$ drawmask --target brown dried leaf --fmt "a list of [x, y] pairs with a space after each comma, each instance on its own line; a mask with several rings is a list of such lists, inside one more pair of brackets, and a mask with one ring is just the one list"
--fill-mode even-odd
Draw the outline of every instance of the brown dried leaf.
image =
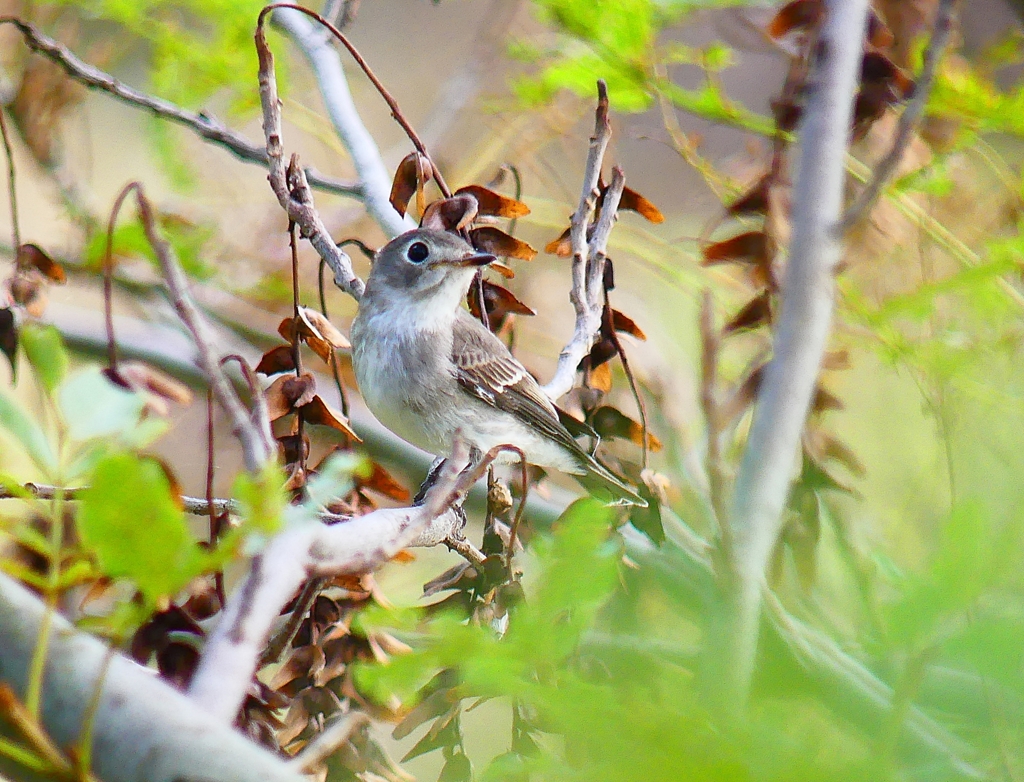
[[611, 392], [612, 381], [611, 365], [605, 360], [591, 370], [589, 377], [589, 383], [591, 387], [605, 393]]
[[[310, 443], [309, 438], [304, 436], [301, 440], [297, 434], [288, 434], [276, 438], [280, 448], [283, 464], [295, 464], [304, 463], [308, 457], [310, 452]], [[300, 454], [300, 444], [302, 449]]]
[[802, 115], [803, 107], [795, 102], [787, 100], [780, 100], [772, 99], [770, 104], [777, 127], [780, 131], [787, 132], [795, 129]]
[[769, 23], [766, 29], [767, 34], [773, 38], [779, 38], [795, 31], [801, 31], [818, 26], [824, 17], [824, 7], [821, 0], [793, 0], [780, 9]]
[[509, 218], [519, 218], [529, 214], [531, 209], [525, 204], [515, 199], [504, 196], [489, 189], [478, 185], [468, 185], [457, 190], [454, 195], [468, 194], [476, 198], [478, 205], [478, 214]]
[[263, 355], [255, 370], [258, 373], [269, 376], [283, 372], [294, 371], [295, 366], [294, 361], [293, 349], [291, 345], [280, 345], [269, 350]]
[[405, 503], [410, 499], [411, 495], [410, 491], [399, 483], [383, 466], [376, 462], [372, 462], [370, 474], [365, 477], [357, 476], [355, 481], [358, 488], [371, 490], [388, 497], [398, 502]]
[[823, 359], [823, 369], [838, 371], [849, 369], [851, 365], [849, 353], [846, 349], [826, 352]]
[[[643, 445], [643, 428], [641, 424], [631, 419], [615, 408], [608, 406], [601, 406], [590, 417], [589, 422], [602, 438], [620, 438], [629, 440], [638, 445]], [[652, 451], [660, 451], [662, 447], [661, 443], [652, 433], [647, 433], [648, 448]]]
[[558, 238], [554, 240], [545, 246], [545, 253], [554, 254], [560, 257], [568, 257], [572, 255], [571, 242], [570, 238], [571, 232], [571, 227], [565, 229]]
[[[520, 301], [508, 289], [483, 279], [484, 304], [488, 315], [491, 332], [498, 332], [510, 314], [518, 314], [532, 316], [536, 314], [532, 309]], [[467, 294], [467, 301], [471, 314], [478, 319], [480, 318], [479, 298], [475, 286]]]
[[819, 464], [827, 460], [832, 460], [841, 464], [851, 473], [862, 478], [866, 473], [866, 468], [849, 446], [834, 436], [818, 428], [809, 427], [804, 432], [803, 441], [804, 447], [807, 453], [813, 461]]
[[765, 290], [745, 305], [723, 328], [723, 333], [727, 334], [756, 329], [761, 326], [769, 324], [772, 318], [771, 291]]
[[8, 281], [7, 285], [13, 302], [23, 307], [35, 317], [40, 317], [43, 313], [48, 300], [45, 279], [41, 273], [33, 269], [24, 269], [16, 272]]
[[[298, 335], [299, 339], [307, 344], [326, 364], [330, 365], [332, 355], [335, 348], [343, 348], [350, 347], [348, 340], [318, 311], [304, 307], [299, 307]], [[278, 333], [290, 343], [294, 342], [296, 325], [293, 318], [284, 318], [279, 325]]]
[[329, 406], [318, 395], [313, 397], [303, 410], [305, 421], [312, 424], [327, 426], [339, 431], [357, 442], [362, 441], [350, 427], [346, 418], [338, 411], [334, 410]]
[[747, 408], [755, 401], [764, 373], [766, 365], [762, 364], [752, 370], [736, 389], [731, 397], [721, 410], [721, 421], [723, 425], [732, 421], [744, 413]]
[[264, 392], [267, 402], [269, 418], [273, 422], [292, 412], [298, 407], [306, 406], [314, 399], [315, 389], [315, 379], [313, 375], [307, 372], [297, 377], [293, 375], [286, 375], [275, 380]]
[[812, 412], [817, 413], [842, 410], [846, 407], [840, 399], [821, 385], [817, 386], [812, 404]]
[[611, 312], [613, 326], [616, 332], [626, 333], [642, 341], [646, 341], [646, 335], [633, 320], [619, 311], [612, 309]]
[[627, 210], [636, 212], [652, 223], [661, 223], [665, 220], [664, 216], [656, 206], [643, 196], [637, 192], [627, 187], [624, 187], [620, 201], [619, 210]]
[[66, 274], [62, 266], [53, 259], [37, 245], [29, 243], [19, 246], [14, 265], [19, 269], [33, 268], [37, 270], [50, 280], [57, 283], [62, 284], [66, 282]]
[[286, 685], [300, 679], [310, 680], [322, 670], [325, 664], [324, 652], [316, 645], [307, 645], [294, 650], [274, 675], [269, 685], [271, 689], [277, 691]]
[[769, 192], [772, 179], [771, 174], [766, 174], [760, 179], [747, 191], [726, 207], [727, 213], [732, 216], [737, 216], [745, 214], [766, 214], [769, 207]]
[[614, 341], [607, 337], [603, 337], [597, 341], [584, 361], [591, 370], [596, 369], [607, 362], [617, 354], [617, 349]]
[[895, 37], [890, 29], [874, 10], [870, 9], [866, 39], [871, 46], [881, 49], [888, 49], [895, 42]]
[[193, 397], [191, 390], [181, 382], [156, 368], [138, 361], [119, 362], [117, 371], [123, 380], [133, 389], [141, 392], [147, 396], [153, 396], [166, 401], [184, 405], [191, 404]]
[[396, 171], [389, 200], [393, 207], [403, 216], [407, 213], [409, 201], [414, 193], [422, 193], [424, 185], [432, 178], [432, 168], [429, 163], [418, 151], [414, 151], [405, 157], [400, 163]]
[[762, 231], [752, 231], [737, 235], [725, 240], [710, 245], [704, 248], [702, 265], [706, 266], [731, 262], [763, 266], [770, 262], [771, 243], [767, 234]]
[[434, 201], [424, 210], [420, 223], [420, 228], [442, 231], [459, 231], [475, 219], [478, 208], [476, 199], [472, 195], [465, 194]]
[[537, 255], [537, 251], [527, 243], [516, 238], [492, 226], [486, 226], [470, 230], [470, 242], [478, 251], [491, 253], [497, 256], [517, 258], [530, 261]]

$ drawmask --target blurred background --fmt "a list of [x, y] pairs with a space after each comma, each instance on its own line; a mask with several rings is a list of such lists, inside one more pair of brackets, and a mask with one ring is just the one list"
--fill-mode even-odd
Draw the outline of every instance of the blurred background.
[[[676, 1], [581, 3], [515, 0], [364, 0], [339, 4], [352, 14], [345, 31], [399, 103], [453, 186], [479, 183], [512, 193], [514, 166], [532, 213], [517, 224], [516, 235], [540, 249], [559, 235], [578, 199], [598, 77], [610, 81], [613, 136], [609, 158], [666, 217], [660, 225], [624, 213], [612, 235], [616, 307], [634, 319], [648, 339], [622, 338], [650, 409], [650, 428], [663, 445], [651, 464], [665, 479], [667, 506], [701, 535], [715, 534], [702, 511], [706, 433], [701, 408], [699, 301], [710, 290], [719, 324], [733, 316], [755, 291], [742, 269], [702, 263], [702, 248], [746, 225], [726, 218], [724, 206], [759, 180], [769, 156], [772, 103], [783, 89], [790, 48], [763, 33], [775, 5]], [[848, 369], [825, 372], [824, 385], [838, 402], [826, 415], [828, 432], [850, 449], [812, 515], [790, 525], [778, 557], [777, 588], [825, 631], [870, 654], [885, 605], [941, 551], [950, 509], [972, 501], [984, 516], [983, 535], [1016, 523], [1022, 492], [1021, 260], [1021, 22], [1017, 3], [975, 0], [959, 4], [959, 19], [920, 133], [908, 148], [895, 189], [852, 234], [844, 264], [832, 350], [846, 351]], [[68, 284], [50, 287], [43, 320], [55, 323], [82, 361], [104, 350], [100, 269], [107, 216], [117, 192], [130, 180], [142, 181], [225, 348], [254, 360], [276, 341], [277, 322], [292, 310], [287, 221], [259, 166], [244, 162], [186, 129], [73, 82], [55, 65], [29, 52], [16, 29], [0, 27], [0, 96], [10, 117], [22, 241], [39, 244], [68, 269]], [[216, 117], [258, 144], [262, 142], [252, 32], [261, 3], [176, 0], [57, 2], [0, 1], [0, 14], [27, 18], [88, 62], [136, 88]], [[123, 213], [116, 236], [115, 322], [122, 351], [146, 358], [194, 385], [193, 349], [166, 299], [135, 216]], [[324, 108], [317, 79], [289, 37], [278, 31], [270, 36], [282, 82], [285, 149], [323, 174], [354, 181], [357, 173]], [[543, 252], [533, 262], [512, 261], [517, 276], [507, 286], [538, 314], [515, 321], [516, 356], [545, 381], [572, 331], [568, 260]], [[174, 408], [170, 432], [155, 445], [190, 494], [203, 494], [205, 477], [204, 404]], [[342, 57], [355, 105], [390, 174], [413, 148], [374, 89], [348, 58]], [[883, 0], [874, 5], [894, 33], [895, 64], [915, 73], [937, 4], [928, 0]], [[428, 461], [385, 436], [364, 410], [345, 357], [342, 362], [356, 426], [373, 454], [415, 489]], [[317, 191], [315, 201], [334, 239], [357, 238], [376, 248], [388, 238], [355, 198]], [[446, 551], [422, 551], [411, 564], [390, 564], [378, 579], [385, 595], [399, 605], [416, 603], [424, 581], [456, 560]], [[770, 343], [765, 329], [730, 336], [720, 356], [724, 383], [737, 383]], [[851, 188], [888, 149], [898, 111], [882, 117], [853, 148]], [[489, 703], [467, 726], [478, 764], [499, 751], [494, 725], [506, 722], [509, 709]], [[215, 493], [226, 496], [242, 462], [231, 446], [219, 448]], [[300, 247], [303, 302], [316, 307], [316, 254], [307, 244]], [[347, 333], [356, 303], [328, 285], [327, 302], [334, 324]], [[647, 612], [655, 636], [692, 643], [692, 628], [665, 627], [665, 606]], [[41, 406], [31, 382], [12, 383], [7, 365], [0, 365], [0, 380], [29, 408]], [[34, 476], [13, 449], [0, 450], [0, 469], [27, 481]], [[628, 387], [618, 370], [610, 400], [636, 418]], [[436, 773], [442, 761], [429, 755], [407, 766], [415, 774]], [[745, 424], [726, 445], [726, 459], [735, 464]], [[564, 502], [565, 492], [546, 481], [540, 497]], [[10, 272], [10, 240], [4, 238], [0, 277]], [[10, 235], [10, 210], [0, 208], [0, 238]], [[231, 443], [230, 427], [218, 417], [217, 441]], [[365, 277], [369, 261], [352, 251], [358, 274]], [[1004, 740], [1021, 738], [1017, 721]], [[1004, 778], [1021, 778], [1010, 761]]]

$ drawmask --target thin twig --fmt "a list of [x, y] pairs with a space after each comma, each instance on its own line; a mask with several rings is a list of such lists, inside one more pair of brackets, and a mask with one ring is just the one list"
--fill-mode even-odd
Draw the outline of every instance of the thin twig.
[[278, 663], [298, 633], [302, 623], [312, 607], [314, 602], [328, 581], [324, 578], [313, 578], [308, 581], [297, 599], [285, 623], [269, 641], [258, 663], [260, 668]]
[[570, 341], [561, 352], [554, 376], [542, 389], [553, 402], [569, 391], [574, 383], [578, 365], [589, 351], [600, 330], [601, 320], [600, 308], [590, 304], [587, 273], [590, 256], [587, 233], [599, 194], [598, 186], [604, 155], [611, 137], [611, 129], [608, 117], [609, 107], [606, 83], [602, 80], [598, 80], [598, 104], [595, 115], [595, 130], [590, 142], [579, 203], [570, 221], [570, 237], [572, 249], [572, 286], [569, 297], [576, 314], [574, 333]]
[[[348, 397], [341, 379], [339, 364], [336, 351], [332, 350], [330, 354], [330, 367], [339, 395], [342, 413], [346, 419], [350, 416]], [[318, 268], [318, 292], [321, 312], [329, 321], [329, 316], [326, 301], [324, 279], [325, 261], [321, 258]]]
[[73, 766], [64, 755], [39, 723], [38, 719], [30, 711], [17, 697], [10, 685], [0, 681], [0, 713], [31, 745], [34, 750], [58, 773], [69, 778], [73, 775]]
[[843, 216], [839, 224], [839, 232], [844, 233], [854, 226], [865, 214], [869, 213], [884, 187], [897, 169], [918, 126], [930, 93], [938, 65], [951, 37], [954, 11], [957, 0], [939, 0], [930, 41], [924, 53], [922, 71], [915, 84], [913, 96], [900, 117], [891, 148], [883, 159], [876, 165], [872, 178]]
[[12, 147], [6, 122], [5, 113], [0, 107], [0, 131], [8, 165], [8, 179], [9, 197], [11, 214], [13, 247], [16, 255], [21, 245], [21, 239], [17, 201], [16, 180], [16, 174]]
[[701, 354], [701, 386], [700, 401], [707, 431], [706, 462], [709, 498], [718, 526], [721, 550], [727, 558], [731, 549], [731, 537], [727, 511], [725, 469], [722, 458], [721, 445], [723, 420], [717, 397], [718, 375], [718, 356], [720, 343], [716, 327], [711, 292], [705, 289], [702, 296], [700, 316]]
[[[214, 494], [215, 460], [214, 403], [212, 389], [208, 386], [206, 395], [207, 407], [207, 439], [206, 494], [205, 498], [208, 508], [209, 535], [208, 539], [211, 549], [216, 546], [219, 535], [218, 514], [216, 510]], [[226, 601], [223, 569], [218, 569], [214, 574], [214, 584], [219, 604], [222, 608]]]
[[519, 457], [522, 487], [522, 495], [509, 530], [509, 539], [505, 554], [505, 570], [511, 574], [512, 563], [518, 531], [524, 514], [529, 490], [529, 480], [527, 459], [523, 451], [513, 446], [503, 446], [504, 450], [514, 453]]
[[[0, 500], [9, 499], [22, 499], [26, 497], [43, 500], [52, 500], [60, 493], [66, 500], [73, 501], [78, 499], [85, 487], [65, 488], [43, 484], [27, 483], [16, 489], [0, 485]], [[182, 495], [180, 499], [183, 511], [191, 515], [204, 516], [210, 512], [210, 500], [203, 498]], [[226, 513], [237, 513], [238, 507], [234, 500], [214, 498], [212, 500], [213, 510], [219, 515]]]
[[352, 712], [335, 720], [327, 725], [323, 732], [318, 735], [297, 754], [289, 763], [303, 773], [312, 773], [354, 735], [358, 731], [369, 727], [372, 723], [370, 718], [362, 712]]
[[[646, 407], [634, 374], [629, 364], [626, 353], [612, 321], [607, 331], [618, 355], [637, 407], [641, 426], [642, 448], [641, 466], [644, 471], [648, 468], [649, 456], [649, 431]], [[609, 299], [609, 292], [605, 288], [604, 295], [604, 301], [605, 311], [610, 319], [614, 320]]]
[[108, 367], [111, 371], [117, 373], [117, 352], [112, 309], [113, 287], [113, 235], [115, 226], [119, 213], [124, 201], [133, 190], [139, 192], [141, 187], [140, 183], [133, 181], [124, 186], [117, 196], [108, 219], [103, 272], [103, 285], [104, 311], [107, 339]]
[[421, 139], [402, 112], [397, 102], [373, 71], [357, 49], [340, 30], [319, 14], [300, 5], [289, 3], [274, 3], [264, 7], [259, 14], [257, 25], [257, 36], [261, 36], [264, 20], [267, 14], [277, 9], [289, 9], [300, 12], [316, 20], [334, 35], [345, 47], [391, 109], [392, 116], [403, 129], [417, 150], [430, 162], [437, 185], [445, 197], [450, 197], [452, 193]]
[[307, 59], [315, 75], [327, 113], [353, 164], [362, 188], [363, 203], [368, 213], [390, 239], [416, 226], [411, 217], [400, 215], [390, 203], [391, 175], [386, 167], [376, 142], [363, 123], [352, 97], [339, 53], [330, 43], [325, 30], [316, 26], [301, 14], [290, 9], [281, 9], [272, 16], [273, 23], [289, 35]]
[[[61, 66], [71, 79], [89, 88], [105, 92], [133, 107], [145, 109], [156, 115], [178, 123], [188, 128], [205, 140], [228, 150], [242, 161], [266, 166], [268, 162], [266, 150], [225, 126], [220, 121], [204, 112], [196, 113], [188, 111], [170, 102], [141, 92], [123, 84], [108, 74], [81, 60], [61, 43], [43, 34], [32, 25], [14, 17], [0, 17], [0, 24], [13, 24], [21, 33], [27, 46], [32, 50]], [[362, 189], [359, 185], [322, 175], [309, 168], [306, 172], [310, 184], [320, 190], [362, 199]]]
[[263, 20], [265, 14], [261, 14], [255, 35], [255, 44], [259, 60], [258, 78], [269, 171], [268, 180], [279, 202], [291, 221], [299, 227], [302, 236], [310, 241], [320, 256], [332, 269], [335, 285], [359, 300], [365, 287], [363, 282], [353, 271], [350, 258], [334, 242], [316, 210], [304, 172], [296, 165], [294, 170], [286, 170], [282, 134], [281, 108], [278, 96], [273, 55], [266, 42]]
[[276, 447], [264, 428], [255, 424], [233, 389], [216, 356], [208, 332], [208, 325], [189, 295], [187, 280], [168, 243], [158, 232], [150, 203], [139, 187], [136, 191], [139, 212], [147, 238], [156, 255], [176, 311], [195, 341], [198, 353], [198, 363], [207, 376], [218, 402], [228, 415], [235, 435], [241, 442], [246, 470], [257, 472], [274, 457]]
[[[295, 378], [300, 378], [302, 374], [300, 327], [301, 320], [300, 315], [298, 249], [295, 223], [290, 220], [288, 228], [291, 265], [293, 304], [292, 349]], [[304, 476], [306, 469], [306, 458], [304, 442], [304, 415], [303, 408], [299, 407], [295, 411], [297, 446], [299, 468]], [[297, 165], [297, 156], [293, 155], [292, 160], [292, 166]]]

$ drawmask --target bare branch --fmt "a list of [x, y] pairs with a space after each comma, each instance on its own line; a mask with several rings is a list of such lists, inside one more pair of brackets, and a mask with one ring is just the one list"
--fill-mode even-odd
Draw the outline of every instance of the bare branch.
[[284, 158], [280, 102], [278, 96], [273, 56], [266, 42], [264, 29], [261, 23], [256, 29], [255, 42], [260, 64], [258, 78], [269, 167], [269, 182], [279, 202], [291, 221], [299, 227], [302, 236], [309, 240], [325, 263], [333, 270], [335, 285], [359, 300], [365, 287], [364, 282], [354, 273], [349, 256], [334, 243], [315, 208], [305, 174], [298, 166], [293, 167], [290, 179]]
[[190, 297], [186, 278], [169, 244], [158, 232], [151, 206], [140, 188], [136, 188], [138, 208], [147, 238], [157, 257], [175, 309], [195, 341], [198, 352], [198, 363], [209, 379], [214, 395], [231, 420], [234, 433], [241, 443], [246, 467], [250, 472], [257, 472], [274, 457], [275, 449], [267, 420], [254, 422], [234, 391], [214, 351], [207, 323]]
[[[602, 238], [596, 227], [589, 242], [587, 234], [599, 195], [598, 187], [605, 152], [611, 137], [611, 130], [608, 115], [609, 108], [606, 83], [602, 79], [598, 83], [598, 103], [595, 119], [595, 130], [590, 142], [579, 204], [570, 221], [570, 237], [572, 249], [572, 286], [570, 296], [576, 315], [573, 337], [561, 352], [554, 376], [542, 389], [553, 402], [569, 391], [573, 386], [578, 365], [591, 349], [601, 327], [601, 311], [600, 296], [603, 289], [600, 276], [594, 274], [597, 264], [590, 264], [592, 252], [600, 248], [602, 260], [599, 264], [603, 274], [603, 258], [607, 245], [607, 235], [614, 220], [614, 207]], [[596, 276], [598, 286], [595, 291], [590, 287]], [[624, 181], [619, 186], [620, 197]]]
[[[9, 487], [0, 486], [0, 499], [15, 499], [22, 498], [25, 493], [36, 499], [45, 500], [51, 500], [59, 493], [63, 499], [71, 501], [76, 499], [84, 487], [76, 488], [63, 488], [42, 484], [28, 483], [21, 486], [20, 490], [13, 490]], [[210, 511], [212, 502], [212, 511], [218, 515], [228, 512], [237, 512], [237, 505], [233, 500], [216, 498], [211, 501], [201, 498], [182, 495], [180, 499], [184, 512], [193, 515], [207, 515]]]
[[[144, 93], [127, 86], [108, 74], [81, 60], [62, 44], [38, 31], [34, 26], [14, 17], [0, 17], [0, 24], [13, 24], [21, 33], [27, 46], [33, 51], [60, 65], [71, 79], [89, 88], [105, 92], [133, 107], [146, 109], [156, 115], [178, 123], [188, 128], [205, 140], [228, 150], [242, 161], [266, 166], [268, 162], [266, 150], [238, 133], [228, 128], [215, 118], [203, 112], [197, 113], [186, 110], [168, 101]], [[363, 196], [362, 186], [323, 175], [309, 168], [306, 173], [311, 186], [324, 191], [359, 198]]]
[[329, 43], [324, 31], [319, 30], [299, 12], [291, 9], [280, 9], [274, 13], [273, 22], [286, 32], [298, 46], [312, 67], [321, 91], [321, 95], [335, 129], [352, 158], [362, 189], [363, 202], [368, 212], [389, 238], [416, 227], [411, 218], [400, 216], [389, 201], [391, 178], [385, 166], [376, 143], [365, 127], [353, 102], [339, 54]]
[[912, 99], [900, 117], [891, 148], [884, 158], [877, 164], [872, 178], [844, 214], [839, 227], [840, 232], [845, 232], [854, 226], [862, 216], [870, 212], [880, 193], [897, 169], [919, 123], [930, 92], [938, 64], [949, 41], [953, 27], [953, 16], [956, 0], [939, 0], [931, 37], [925, 53], [922, 71], [916, 82]]
[[285, 2], [276, 2], [266, 6], [261, 10], [257, 24], [257, 46], [258, 48], [264, 19], [268, 13], [288, 9], [314, 19], [333, 35], [347, 50], [390, 108], [392, 116], [404, 130], [416, 149], [430, 162], [436, 182], [444, 197], [450, 197], [452, 193], [439, 169], [428, 152], [425, 145], [401, 110], [396, 100], [385, 87], [358, 50], [341, 31], [323, 16], [301, 5]]
[[707, 648], [707, 681], [725, 708], [737, 708], [746, 701], [757, 648], [762, 593], [769, 559], [777, 541], [799, 445], [831, 327], [835, 272], [842, 250], [838, 228], [853, 105], [857, 87], [869, 0], [829, 0], [815, 67], [808, 84], [809, 95], [800, 130], [800, 159], [793, 197], [791, 246], [782, 289], [782, 308], [771, 359], [760, 390], [749, 437], [733, 493], [731, 571], [723, 577], [727, 598], [722, 619], [713, 624]]
[[385, 509], [330, 525], [315, 523], [297, 525], [274, 537], [252, 561], [248, 575], [230, 597], [219, 622], [210, 637], [188, 691], [190, 697], [206, 711], [227, 724], [235, 720], [273, 624], [280, 611], [308, 579], [320, 576], [367, 573], [395, 556], [404, 547], [442, 543], [462, 521], [455, 509], [490, 462], [468, 468], [468, 446], [457, 438], [454, 449], [436, 484], [429, 490], [422, 505], [410, 508]]

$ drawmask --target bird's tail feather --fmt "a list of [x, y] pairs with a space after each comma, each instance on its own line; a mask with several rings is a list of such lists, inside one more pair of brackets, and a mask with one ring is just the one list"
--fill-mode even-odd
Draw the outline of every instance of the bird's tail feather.
[[638, 494], [636, 490], [591, 456], [587, 461], [586, 465], [587, 473], [573, 476], [587, 491], [601, 499], [611, 498], [611, 504], [632, 505], [647, 508], [649, 503]]

